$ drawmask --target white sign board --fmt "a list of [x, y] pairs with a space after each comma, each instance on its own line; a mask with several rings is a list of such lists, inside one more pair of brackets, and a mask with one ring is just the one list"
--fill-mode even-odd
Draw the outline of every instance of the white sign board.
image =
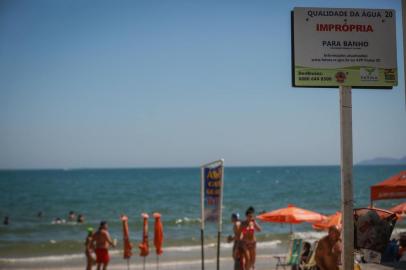
[[395, 15], [395, 10], [371, 9], [303, 8], [295, 7], [293, 13], [293, 34], [292, 39], [293, 75], [293, 85], [299, 87], [336, 87], [341, 85], [368, 88], [390, 88], [397, 85], [397, 69]]

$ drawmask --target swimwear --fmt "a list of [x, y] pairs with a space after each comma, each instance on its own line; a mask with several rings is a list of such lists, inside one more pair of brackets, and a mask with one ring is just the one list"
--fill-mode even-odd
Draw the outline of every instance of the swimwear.
[[250, 242], [246, 241], [246, 248], [248, 249], [252, 249], [256, 248], [256, 241], [248, 241]]
[[244, 227], [243, 226], [241, 233], [242, 231], [243, 236], [244, 235], [248, 233], [252, 233], [252, 235], [255, 231], [255, 230], [254, 228]]
[[108, 263], [110, 259], [108, 251], [108, 249], [102, 248], [98, 248], [95, 250], [96, 258], [96, 262], [99, 263], [106, 264]]

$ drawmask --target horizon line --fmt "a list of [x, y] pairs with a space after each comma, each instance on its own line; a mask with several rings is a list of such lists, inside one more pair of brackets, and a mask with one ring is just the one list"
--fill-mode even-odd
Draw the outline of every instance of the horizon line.
[[[120, 170], [143, 169], [201, 169], [200, 164], [195, 166], [132, 166], [116, 167], [112, 166], [100, 167], [83, 167], [61, 168], [44, 168], [46, 167], [40, 168], [0, 168], [0, 171], [39, 171], [43, 170], [54, 171], [68, 171], [91, 170]], [[267, 168], [288, 167], [340, 167], [340, 164], [306, 165], [300, 165], [229, 165], [224, 168]], [[357, 163], [352, 166], [358, 166], [362, 167], [363, 166], [406, 166], [406, 164], [361, 164]]]

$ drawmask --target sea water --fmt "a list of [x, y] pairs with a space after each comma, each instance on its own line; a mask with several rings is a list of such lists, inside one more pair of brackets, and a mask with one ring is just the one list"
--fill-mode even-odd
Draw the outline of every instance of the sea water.
[[[102, 219], [109, 223], [111, 236], [120, 242], [122, 238], [120, 215], [125, 214], [129, 217], [130, 237], [135, 244], [141, 241], [142, 225], [141, 213], [161, 212], [164, 226], [165, 240], [165, 249], [180, 252], [199, 250], [200, 238], [200, 168], [164, 168], [160, 169], [88, 169], [66, 170], [0, 170], [0, 217], [9, 216], [10, 225], [0, 224], [0, 261], [27, 260], [38, 258], [51, 258], [55, 260], [83, 255], [86, 228], [90, 226], [96, 228]], [[226, 247], [225, 238], [233, 231], [229, 219], [232, 212], [239, 212], [242, 218], [247, 207], [254, 206], [257, 212], [274, 210], [291, 204], [325, 214], [335, 213], [340, 207], [340, 168], [336, 166], [299, 166], [295, 167], [225, 167], [222, 241]], [[370, 186], [405, 169], [406, 166], [355, 166], [353, 174], [354, 182], [354, 202], [356, 207], [367, 207], [370, 202]], [[263, 228], [262, 232], [257, 234], [259, 247], [278, 245], [288, 239], [290, 226], [260, 222]], [[312, 230], [311, 225], [305, 224], [294, 225], [294, 231], [303, 238], [315, 239], [323, 235]], [[56, 217], [67, 220], [70, 210], [85, 216], [85, 223], [69, 222], [62, 224], [53, 224]], [[205, 234], [206, 245], [212, 245], [216, 242], [217, 228], [215, 224], [207, 224]], [[401, 202], [401, 199], [376, 202], [379, 207], [388, 208]], [[150, 239], [153, 239], [153, 218], [150, 218]], [[396, 226], [406, 228], [405, 224], [401, 222]], [[37, 216], [38, 212], [42, 212], [42, 217]]]

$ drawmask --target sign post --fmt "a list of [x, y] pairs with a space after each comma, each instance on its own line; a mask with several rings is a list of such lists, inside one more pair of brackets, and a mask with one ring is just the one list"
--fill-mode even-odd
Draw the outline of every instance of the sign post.
[[294, 87], [310, 87], [339, 88], [340, 94], [340, 132], [341, 154], [341, 206], [343, 219], [343, 249], [342, 256], [343, 270], [353, 269], [354, 261], [354, 254], [353, 181], [352, 110], [352, 88], [366, 88], [389, 89], [397, 85], [397, 67], [395, 17], [395, 10], [373, 9], [319, 8], [294, 8], [292, 15], [292, 83]]
[[406, 68], [405, 70], [406, 64], [406, 45], [405, 47], [406, 41], [406, 5], [405, 0], [402, 0], [402, 23], [403, 41], [403, 45], [404, 63], [404, 71], [405, 89], [405, 108], [406, 106]]
[[340, 86], [340, 116], [341, 150], [341, 202], [343, 229], [343, 252], [342, 257], [343, 269], [353, 269], [354, 259], [353, 251], [354, 247], [353, 196], [353, 192], [352, 169], [353, 165], [352, 128], [352, 87]]
[[217, 222], [218, 227], [217, 238], [217, 270], [221, 269], [220, 268], [220, 243], [222, 227], [222, 212], [223, 196], [224, 174], [224, 160], [222, 159], [201, 166], [201, 244], [202, 266], [202, 270], [204, 270], [204, 236], [205, 222]]

